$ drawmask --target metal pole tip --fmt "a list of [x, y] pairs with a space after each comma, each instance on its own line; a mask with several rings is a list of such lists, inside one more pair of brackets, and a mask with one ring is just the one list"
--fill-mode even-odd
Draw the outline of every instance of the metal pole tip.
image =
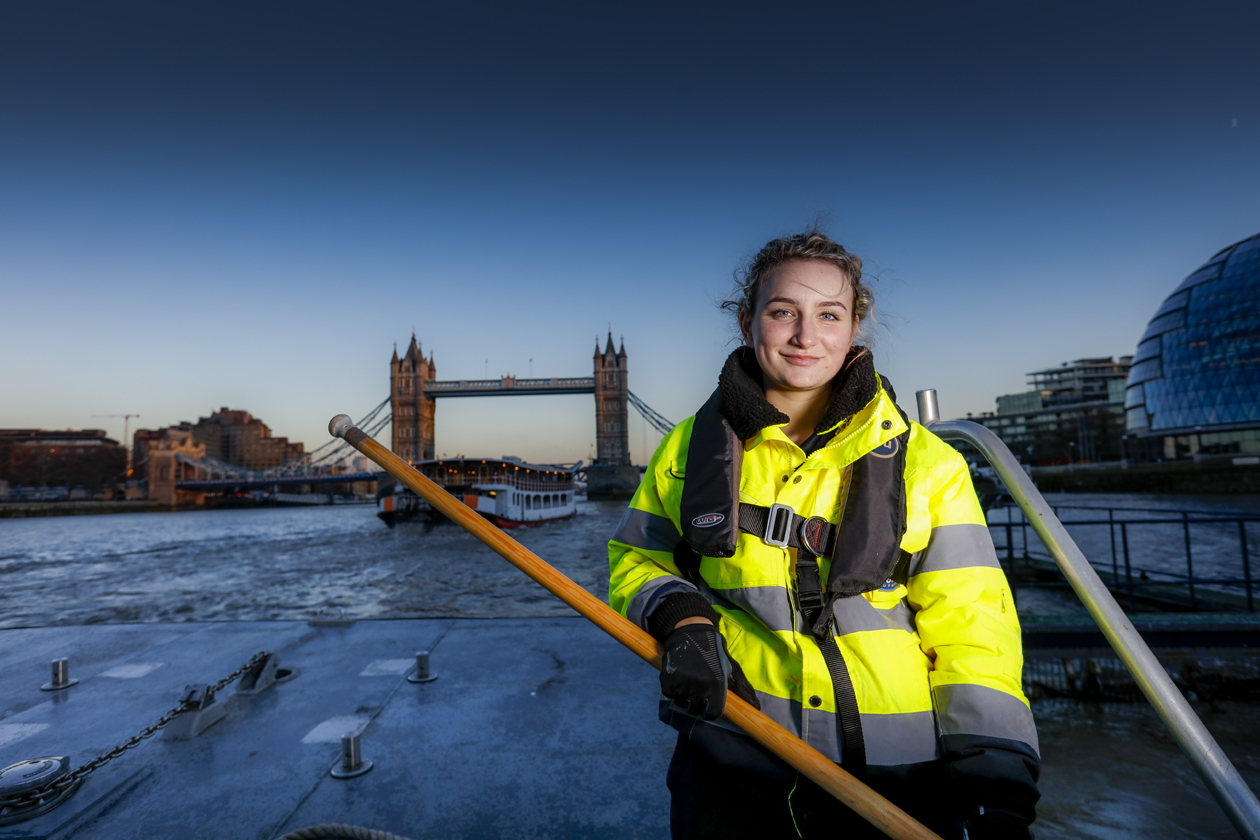
[[331, 419], [328, 427], [331, 435], [338, 438], [343, 438], [346, 432], [354, 427], [353, 422], [350, 416], [343, 414], [339, 414]]
[[934, 423], [939, 422], [940, 418], [936, 389], [927, 389], [916, 392], [920, 425], [929, 426]]

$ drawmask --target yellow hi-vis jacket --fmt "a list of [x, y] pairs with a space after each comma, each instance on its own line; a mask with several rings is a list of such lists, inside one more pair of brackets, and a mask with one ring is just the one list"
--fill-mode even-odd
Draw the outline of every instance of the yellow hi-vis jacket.
[[[835, 633], [856, 693], [868, 765], [897, 766], [930, 761], [974, 744], [1011, 750], [1038, 762], [1037, 736], [1028, 703], [1021, 689], [1022, 644], [1012, 595], [999, 563], [963, 457], [924, 427], [911, 423], [905, 465], [908, 523], [900, 547], [912, 555], [908, 581], [835, 602]], [[740, 532], [733, 558], [702, 557], [699, 589], [720, 615], [720, 631], [759, 697], [762, 711], [834, 761], [840, 762], [834, 688], [821, 652], [796, 604], [795, 549], [775, 547], [754, 534]], [[864, 454], [907, 431], [906, 423], [882, 387], [862, 410], [837, 426], [835, 437], [809, 457], [775, 425], [745, 440], [738, 500], [757, 505], [787, 504], [802, 516], [816, 515], [838, 524], [846, 490], [846, 469]], [[610, 544], [610, 605], [647, 630], [650, 613], [670, 595], [697, 591], [675, 564], [673, 553], [681, 538], [679, 508], [694, 417], [678, 425], [660, 444]], [[663, 701], [662, 717], [680, 727], [684, 711]], [[828, 580], [828, 557], [819, 559], [822, 581]], [[688, 717], [686, 726], [708, 724]]]

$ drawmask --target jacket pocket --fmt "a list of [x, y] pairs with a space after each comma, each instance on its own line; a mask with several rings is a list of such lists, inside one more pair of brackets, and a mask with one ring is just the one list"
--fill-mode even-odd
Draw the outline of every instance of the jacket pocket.
[[892, 590], [876, 589], [862, 594], [874, 607], [880, 609], [889, 609], [895, 606], [906, 597], [908, 589], [904, 584], [899, 584]]

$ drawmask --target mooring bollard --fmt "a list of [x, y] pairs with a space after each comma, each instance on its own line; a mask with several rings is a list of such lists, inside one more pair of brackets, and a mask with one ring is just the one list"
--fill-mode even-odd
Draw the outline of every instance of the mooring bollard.
[[430, 682], [437, 679], [437, 675], [430, 673], [430, 651], [421, 651], [416, 653], [416, 665], [414, 670], [407, 678], [408, 682], [415, 683], [423, 683]]
[[342, 751], [341, 760], [330, 769], [330, 775], [335, 778], [342, 779], [357, 777], [366, 773], [372, 769], [373, 762], [363, 760], [360, 748], [360, 734], [346, 734], [341, 739]]
[[70, 687], [78, 683], [78, 679], [69, 677], [69, 658], [61, 658], [52, 661], [52, 681], [42, 686], [41, 691], [56, 691]]

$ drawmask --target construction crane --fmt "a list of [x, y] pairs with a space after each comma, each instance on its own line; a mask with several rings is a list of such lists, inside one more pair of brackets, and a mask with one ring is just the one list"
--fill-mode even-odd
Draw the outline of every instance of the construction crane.
[[126, 413], [128, 414], [104, 414], [92, 415], [93, 418], [124, 418], [124, 447], [127, 458], [126, 464], [127, 470], [127, 476], [130, 477], [132, 469], [132, 451], [131, 442], [129, 436], [129, 419], [142, 416], [138, 414]]

